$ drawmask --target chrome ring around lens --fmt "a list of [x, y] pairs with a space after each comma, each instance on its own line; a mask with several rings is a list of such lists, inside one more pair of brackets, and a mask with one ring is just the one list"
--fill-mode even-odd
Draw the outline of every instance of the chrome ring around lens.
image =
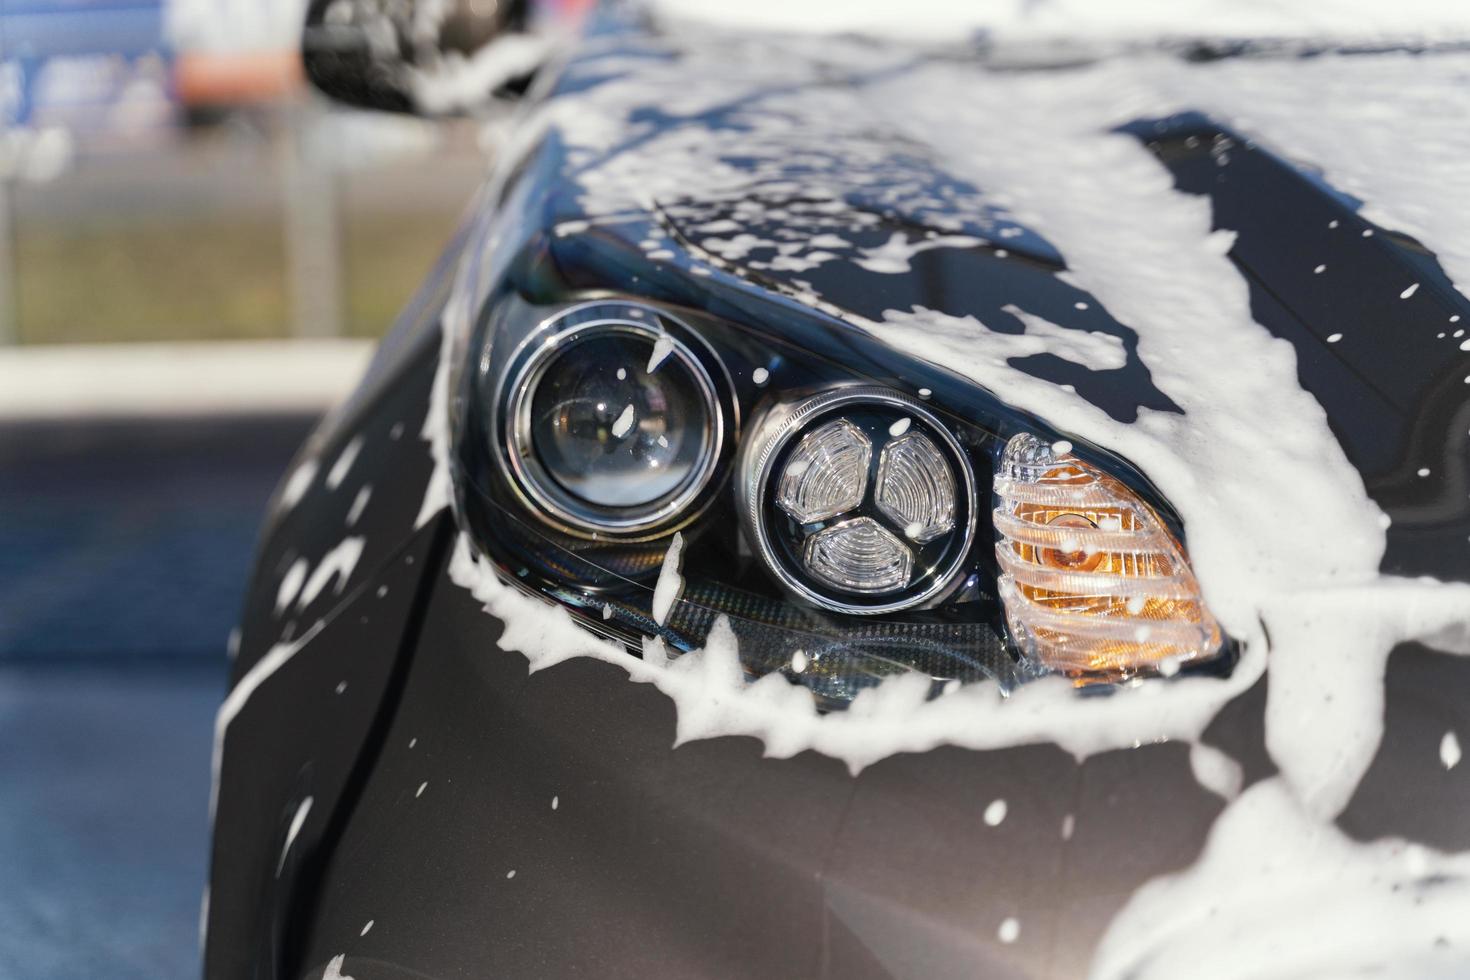
[[597, 301], [566, 310], [542, 324], [512, 356], [502, 389], [499, 457], [507, 463], [512, 484], [542, 519], [576, 536], [637, 535], [666, 530], [697, 513], [696, 505], [716, 472], [727, 442], [726, 407], [707, 361], [722, 372], [718, 358], [693, 331], [659, 311], [629, 303]]
[[[969, 457], [948, 427], [918, 400], [894, 389], [865, 385], [850, 385], [814, 395], [800, 402], [777, 407], [753, 430], [740, 465], [740, 509], [748, 530], [767, 568], [790, 590], [823, 609], [852, 615], [876, 615], [916, 608], [945, 595], [956, 583], [972, 547], [977, 518], [974, 475]], [[910, 418], [919, 424], [882, 434], [889, 437], [871, 453], [879, 459], [883, 448], [907, 438], [909, 432], [921, 432], [937, 441], [954, 468], [956, 500], [963, 505], [964, 516], [931, 547], [909, 536], [909, 546], [941, 556], [939, 564], [927, 571], [927, 585], [905, 591], [894, 601], [848, 601], [824, 592], [815, 581], [807, 581], [793, 570], [791, 560], [779, 554], [768, 521], [776, 491], [778, 461], [784, 468], [791, 454], [784, 451], [797, 439], [819, 434], [843, 410], [877, 409]], [[840, 513], [823, 531], [813, 533], [808, 542], [844, 523], [857, 524], [870, 519], [861, 508]], [[891, 530], [904, 534], [890, 519], [874, 514]], [[872, 491], [865, 486], [863, 496], [872, 497]]]

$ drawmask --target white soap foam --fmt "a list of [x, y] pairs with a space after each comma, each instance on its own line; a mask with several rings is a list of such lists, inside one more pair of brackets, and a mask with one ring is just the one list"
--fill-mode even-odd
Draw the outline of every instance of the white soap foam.
[[673, 340], [666, 335], [660, 334], [655, 342], [644, 373], [653, 374], [661, 364], [674, 349]]
[[912, 258], [922, 252], [940, 248], [973, 248], [985, 244], [982, 240], [962, 235], [910, 238], [902, 232], [894, 232], [886, 243], [878, 247], [861, 249], [862, 258], [856, 260], [856, 264], [869, 271], [890, 274], [910, 272]]
[[635, 421], [635, 407], [630, 403], [623, 410], [611, 426], [611, 431], [614, 436], [620, 439], [626, 436], [633, 428]]
[[1445, 732], [1440, 744], [1439, 754], [1442, 765], [1447, 770], [1453, 769], [1461, 759], [1461, 747], [1456, 733], [1452, 730]]
[[469, 56], [457, 51], [437, 52], [426, 66], [407, 65], [401, 74], [408, 85], [409, 92], [419, 111], [430, 116], [483, 108], [495, 90], [508, 83], [531, 74], [548, 56], [552, 48], [552, 39], [531, 32], [511, 31], [498, 36]]
[[208, 926], [211, 895], [210, 885], [207, 881], [203, 888], [201, 896], [197, 927], [198, 941], [198, 948], [201, 956], [207, 945]]
[[1191, 746], [1190, 761], [1192, 772], [1200, 785], [1228, 801], [1238, 797], [1243, 779], [1242, 771], [1238, 763], [1223, 751], [1203, 743], [1196, 743]]
[[952, 44], [980, 33], [1002, 48], [1060, 42], [1073, 48], [1086, 42], [1141, 43], [1162, 39], [1223, 39], [1231, 41], [1251, 37], [1325, 39], [1369, 43], [1398, 38], [1426, 41], [1442, 38], [1459, 39], [1470, 33], [1470, 13], [1452, 0], [1408, 0], [1390, 5], [1374, 0], [1333, 0], [1316, 4], [1246, 3], [1229, 0], [1120, 0], [1102, 6], [1091, 0], [1051, 0], [1043, 4], [1021, 0], [914, 0], [900, 5], [882, 0], [849, 0], [841, 4], [806, 4], [775, 0], [753, 0], [735, 5], [719, 0], [645, 0], [647, 6], [671, 21], [697, 21], [729, 29], [808, 33], [819, 36], [842, 31], [862, 32], [880, 38]]
[[283, 511], [291, 509], [303, 498], [315, 479], [319, 468], [319, 463], [313, 458], [304, 461], [294, 469], [282, 488], [279, 500], [279, 508]]
[[372, 490], [371, 485], [364, 485], [357, 493], [347, 515], [346, 524], [349, 528], [354, 526], [364, 511], [370, 499]]
[[322, 593], [328, 584], [333, 583], [335, 594], [341, 594], [361, 556], [365, 541], [362, 536], [346, 537], [322, 558], [301, 589], [297, 602], [298, 608], [304, 609]]
[[[1470, 129], [1464, 125], [1463, 93], [1470, 57], [1461, 53], [1419, 57], [1404, 51], [1366, 57], [1335, 55], [1309, 59], [1224, 60], [1197, 72], [1163, 68], [1180, 78], [1177, 104], [1203, 111], [1250, 134], [1257, 141], [1320, 170], [1330, 184], [1364, 202], [1360, 214], [1366, 221], [1412, 236], [1430, 249], [1460, 290], [1470, 288], [1470, 235], [1466, 234], [1464, 216], [1470, 208], [1470, 178], [1463, 163], [1470, 153]], [[1442, 8], [1470, 16], [1470, 6], [1444, 1]], [[1404, 154], [1404, 146], [1416, 147], [1413, 154]], [[1403, 298], [1415, 294], [1412, 285]]]
[[656, 623], [661, 626], [665, 625], [668, 617], [683, 588], [683, 579], [680, 573], [680, 566], [684, 544], [682, 534], [676, 531], [667, 550], [655, 587], [652, 603], [652, 612]]
[[313, 805], [313, 797], [307, 796], [299, 803], [290, 823], [278, 857], [277, 867], [275, 871], [276, 877], [280, 876], [288, 854], [293, 844], [300, 832]]
[[275, 611], [277, 616], [290, 607], [300, 593], [310, 568], [309, 563], [303, 558], [298, 558], [287, 570], [278, 587], [275, 607]]
[[1215, 823], [1199, 861], [1187, 871], [1154, 880], [1140, 889], [1114, 919], [1093, 962], [1091, 980], [1175, 980], [1372, 976], [1409, 978], [1462, 976], [1470, 937], [1470, 855], [1449, 855], [1390, 839], [1361, 844], [1303, 810], [1284, 780], [1270, 779], [1250, 787]]
[[1304, 808], [1325, 820], [1335, 816], [1346, 803], [1375, 756], [1382, 737], [1385, 695], [1383, 677], [1389, 653], [1400, 643], [1417, 641], [1447, 652], [1470, 655], [1470, 585], [1387, 578], [1357, 586], [1279, 596], [1261, 606], [1272, 633], [1271, 677], [1266, 710], [1266, 744], [1285, 781], [1292, 786]]
[[363, 446], [363, 439], [360, 435], [352, 438], [339, 454], [329, 470], [326, 479], [326, 485], [329, 490], [335, 490], [343, 483], [359, 455]]

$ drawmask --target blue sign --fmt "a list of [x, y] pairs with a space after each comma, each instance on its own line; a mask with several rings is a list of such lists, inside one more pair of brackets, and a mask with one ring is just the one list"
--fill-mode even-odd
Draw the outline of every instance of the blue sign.
[[130, 61], [146, 56], [166, 56], [163, 0], [7, 0], [0, 9], [0, 65], [4, 70], [5, 85], [0, 90], [0, 122], [11, 125], [26, 125], [36, 111], [36, 85], [49, 62], [94, 57], [121, 58]]

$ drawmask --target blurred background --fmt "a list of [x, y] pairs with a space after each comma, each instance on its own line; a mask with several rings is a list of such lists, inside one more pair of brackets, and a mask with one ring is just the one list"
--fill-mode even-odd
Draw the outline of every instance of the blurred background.
[[209, 761], [213, 716], [227, 680], [226, 646], [243, 594], [257, 527], [270, 491], [317, 416], [350, 388], [372, 347], [433, 263], [488, 165], [479, 124], [357, 112], [330, 105], [305, 85], [297, 48], [306, 0], [0, 0], [0, 978], [169, 978], [198, 976], [198, 910], [207, 865]]

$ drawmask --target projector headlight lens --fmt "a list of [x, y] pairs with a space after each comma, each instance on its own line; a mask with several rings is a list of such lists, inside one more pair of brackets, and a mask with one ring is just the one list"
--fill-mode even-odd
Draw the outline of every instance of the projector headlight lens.
[[543, 515], [571, 532], [639, 533], [668, 523], [688, 507], [711, 479], [725, 434], [720, 402], [711, 374], [693, 348], [650, 314], [648, 323], [627, 319], [582, 321], [553, 332], [522, 358], [511, 387], [504, 422], [510, 462], [518, 485]]

